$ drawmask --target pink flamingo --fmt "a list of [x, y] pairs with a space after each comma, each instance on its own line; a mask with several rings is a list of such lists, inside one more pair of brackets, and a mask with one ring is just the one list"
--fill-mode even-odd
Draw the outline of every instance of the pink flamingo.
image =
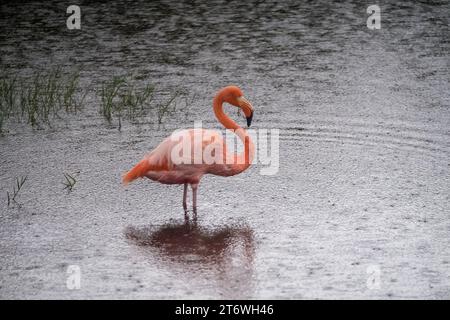
[[250, 126], [253, 115], [253, 108], [251, 104], [243, 95], [242, 91], [237, 86], [227, 86], [219, 91], [213, 101], [213, 108], [216, 118], [225, 128], [233, 131], [245, 145], [242, 154], [229, 154], [221, 135], [216, 130], [196, 129], [189, 129], [181, 131], [177, 136], [186, 137], [192, 141], [186, 145], [190, 146], [189, 154], [178, 154], [184, 159], [195, 159], [197, 153], [204, 155], [208, 150], [215, 158], [214, 162], [207, 161], [201, 156], [201, 162], [185, 161], [180, 164], [172, 159], [175, 148], [179, 147], [180, 141], [173, 139], [173, 136], [167, 138], [122, 177], [125, 185], [138, 178], [145, 177], [164, 184], [184, 184], [183, 207], [187, 214], [187, 187], [190, 183], [193, 194], [193, 210], [195, 217], [197, 212], [197, 191], [200, 180], [204, 174], [212, 174], [220, 176], [233, 176], [246, 170], [250, 165], [254, 156], [254, 146], [246, 130], [242, 129], [239, 125], [226, 115], [223, 110], [223, 102], [228, 103], [241, 109], [247, 120], [247, 126]]

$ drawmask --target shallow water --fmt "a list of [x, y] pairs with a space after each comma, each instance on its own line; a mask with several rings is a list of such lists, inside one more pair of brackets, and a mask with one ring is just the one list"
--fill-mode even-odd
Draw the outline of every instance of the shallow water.
[[[366, 26], [366, 3], [354, 2], [330, 4], [326, 1], [266, 3], [198, 1], [195, 5], [142, 1], [131, 4], [119, 0], [114, 4], [82, 4], [82, 31], [65, 30], [65, 4], [2, 4], [0, 60], [3, 68], [24, 73], [58, 64], [80, 68], [84, 87], [90, 87], [112, 74], [130, 73], [157, 83], [162, 88], [182, 87], [198, 97], [188, 115], [176, 115], [160, 127], [148, 122], [138, 126], [125, 123], [121, 132], [105, 124], [98, 114], [98, 103], [93, 92], [88, 95], [86, 111], [47, 130], [31, 130], [15, 122], [8, 125], [9, 133], [0, 138], [0, 195], [11, 189], [16, 176], [29, 175], [20, 197], [22, 209], [8, 209], [4, 197], [0, 205], [0, 298], [21, 298], [252, 298], [450, 298], [449, 193], [450, 181], [449, 4], [444, 1], [431, 5], [409, 1], [382, 4], [382, 30], [370, 31]], [[204, 177], [199, 189], [199, 218], [197, 224], [185, 222], [181, 205], [182, 187], [139, 181], [124, 189], [120, 183], [120, 175], [176, 128], [193, 126], [195, 120], [203, 120], [206, 126], [219, 128], [210, 106], [215, 90], [230, 83], [239, 85], [256, 108], [254, 128], [280, 128], [280, 169], [275, 176], [260, 176], [260, 163], [234, 178]], [[81, 289], [69, 290], [66, 285], [69, 265], [79, 265], [81, 272]], [[70, 194], [62, 190], [63, 172], [78, 172], [78, 183]], [[378, 287], [368, 285], [373, 267], [380, 271]]]

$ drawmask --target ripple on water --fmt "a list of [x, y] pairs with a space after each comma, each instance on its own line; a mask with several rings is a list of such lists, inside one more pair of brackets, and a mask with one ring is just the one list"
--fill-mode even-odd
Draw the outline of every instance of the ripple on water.
[[406, 152], [411, 156], [421, 157], [426, 156], [440, 160], [442, 165], [447, 165], [446, 162], [450, 156], [450, 135], [442, 130], [425, 126], [421, 123], [390, 123], [386, 121], [379, 123], [372, 121], [356, 119], [330, 118], [326, 119], [322, 118], [314, 118], [302, 119], [300, 126], [294, 126], [296, 123], [284, 123], [281, 129], [280, 139], [286, 143], [298, 146], [302, 141], [319, 142], [329, 144], [339, 144], [352, 145], [356, 147], [368, 146], [383, 149], [389, 149]]

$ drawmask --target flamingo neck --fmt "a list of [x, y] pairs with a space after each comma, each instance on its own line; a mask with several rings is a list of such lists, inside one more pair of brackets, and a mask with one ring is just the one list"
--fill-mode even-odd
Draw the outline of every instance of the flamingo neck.
[[[244, 149], [242, 153], [233, 155], [233, 161], [231, 166], [231, 170], [229, 175], [234, 175], [239, 173], [245, 170], [249, 167], [253, 160], [254, 156], [254, 145], [249, 135], [246, 130], [242, 128], [226, 114], [223, 110], [223, 106], [224, 100], [220, 94], [214, 98], [213, 104], [213, 108], [215, 115], [218, 120], [225, 128], [233, 131], [240, 139], [244, 145]], [[226, 150], [226, 146], [224, 146], [225, 159], [227, 159], [228, 150]]]

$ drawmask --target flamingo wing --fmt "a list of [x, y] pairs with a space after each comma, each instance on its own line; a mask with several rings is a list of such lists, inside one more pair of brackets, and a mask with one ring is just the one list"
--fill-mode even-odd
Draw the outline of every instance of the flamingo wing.
[[169, 139], [165, 139], [162, 143], [155, 148], [152, 152], [147, 155], [140, 161], [129, 171], [123, 176], [123, 183], [127, 184], [139, 178], [147, 176], [147, 173], [150, 172], [168, 171], [170, 168], [170, 158], [168, 157]]
[[[177, 184], [184, 183], [196, 183], [204, 173], [217, 170], [218, 163], [224, 163], [222, 150], [226, 150], [226, 146], [220, 134], [216, 130], [193, 129], [189, 129], [177, 132], [177, 137], [181, 137], [184, 139], [189, 139], [187, 146], [183, 146], [179, 138], [168, 137], [146, 156], [127, 173], [123, 176], [123, 182], [127, 184], [140, 177], [147, 177], [153, 180], [163, 183]], [[205, 153], [213, 156], [215, 160], [216, 164], [206, 163], [204, 157]], [[174, 155], [179, 156], [178, 161], [171, 161]], [[177, 147], [179, 152], [174, 152]]]

